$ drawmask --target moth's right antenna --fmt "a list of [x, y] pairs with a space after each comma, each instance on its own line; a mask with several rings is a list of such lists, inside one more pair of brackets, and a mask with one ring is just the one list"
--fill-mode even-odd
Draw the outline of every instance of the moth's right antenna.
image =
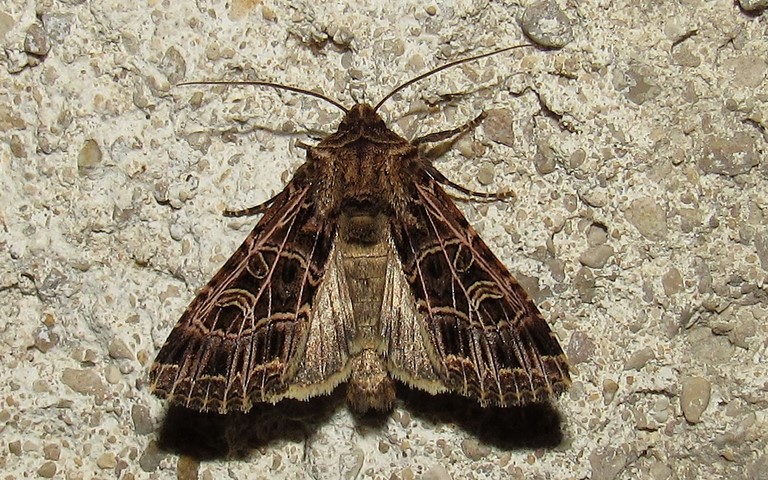
[[413, 84], [422, 80], [441, 71], [457, 65], [476, 60], [495, 55], [512, 50], [522, 48], [531, 47], [535, 46], [532, 44], [522, 44], [496, 50], [491, 52], [470, 57], [454, 61], [441, 66], [420, 75], [400, 85], [394, 89], [376, 104], [373, 111], [376, 111], [389, 99], [402, 90]]
[[177, 84], [177, 86], [194, 85], [239, 85], [262, 86], [299, 93], [321, 99], [331, 104], [340, 109], [346, 114], [349, 110], [338, 102], [319, 93], [296, 87], [288, 86], [270, 82], [262, 81], [192, 81], [190, 82], [184, 82]]

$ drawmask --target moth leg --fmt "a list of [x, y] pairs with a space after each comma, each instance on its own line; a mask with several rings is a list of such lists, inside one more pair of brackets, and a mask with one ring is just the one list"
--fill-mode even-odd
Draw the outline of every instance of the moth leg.
[[234, 217], [251, 216], [259, 214], [264, 213], [280, 194], [277, 195], [258, 205], [248, 208], [240, 210], [224, 210], [223, 215], [227, 217]]
[[468, 189], [450, 180], [430, 163], [425, 162], [424, 167], [429, 175], [436, 181], [441, 184], [446, 185], [466, 195], [487, 200], [503, 200], [515, 197], [516, 195], [512, 190], [497, 192], [479, 192]]
[[487, 113], [483, 112], [476, 117], [476, 118], [457, 128], [445, 131], [437, 132], [425, 135], [417, 138], [411, 142], [415, 146], [416, 146], [426, 143], [433, 143], [448, 139], [475, 129], [487, 117]]
[[[449, 186], [458, 191], [466, 195], [478, 198], [493, 200], [501, 200], [511, 198], [515, 196], [514, 191], [492, 192], [489, 193], [473, 191], [455, 183], [446, 177], [429, 162], [424, 161], [424, 167], [430, 176], [439, 183]], [[447, 131], [437, 132], [420, 137], [414, 140], [412, 144], [417, 146], [421, 144], [439, 142], [475, 129], [487, 116], [487, 112], [482, 112], [476, 118], [457, 128]]]

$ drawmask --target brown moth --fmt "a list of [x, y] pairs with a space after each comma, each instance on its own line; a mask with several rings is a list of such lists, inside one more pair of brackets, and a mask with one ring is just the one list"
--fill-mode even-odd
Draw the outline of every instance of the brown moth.
[[[419, 144], [447, 139], [475, 127], [484, 116], [460, 128], [409, 142], [389, 129], [377, 112], [382, 103], [403, 88], [446, 67], [516, 48], [512, 47], [445, 65], [400, 86], [374, 107], [360, 103], [348, 109], [329, 99], [346, 113], [336, 132], [307, 150], [307, 158], [281, 193], [259, 206], [225, 215], [236, 216], [264, 213], [253, 231], [187, 307], [151, 366], [150, 382], [153, 393], [190, 409], [220, 412], [247, 411], [258, 402], [275, 403], [287, 397], [302, 400], [328, 393], [346, 381], [348, 405], [358, 412], [391, 410], [395, 399], [395, 380], [430, 393], [449, 392], [475, 399], [482, 406], [513, 406], [546, 401], [562, 393], [570, 383], [567, 360], [557, 340], [529, 296], [468, 223], [441, 185], [446, 185], [472, 197], [501, 198], [505, 195], [474, 193], [446, 179], [418, 149]], [[262, 85], [301, 91], [264, 82], [230, 82]]]

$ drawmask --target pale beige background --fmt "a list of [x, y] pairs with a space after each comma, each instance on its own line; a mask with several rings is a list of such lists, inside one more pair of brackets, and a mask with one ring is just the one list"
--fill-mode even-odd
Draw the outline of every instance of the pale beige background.
[[192, 296], [243, 239], [256, 219], [224, 219], [221, 210], [258, 204], [280, 190], [304, 156], [295, 143], [333, 130], [341, 115], [314, 99], [250, 88], [171, 88], [180, 80], [256, 78], [316, 89], [349, 105], [353, 99], [375, 101], [400, 82], [448, 61], [524, 41], [518, 22], [524, 8], [516, 2], [334, 2], [330, 5], [275, 1], [147, 2], [139, 8], [121, 2], [8, 1], [0, 5], [0, 340], [0, 469], [3, 478], [255, 478], [596, 478], [766, 478], [768, 239], [768, 164], [766, 160], [768, 23], [765, 16], [746, 14], [729, 0], [668, 2], [558, 2], [573, 23], [573, 41], [560, 51], [526, 50], [455, 68], [405, 91], [387, 104], [383, 115], [408, 138], [455, 126], [488, 109], [493, 120], [462, 140], [436, 164], [448, 177], [472, 189], [515, 189], [519, 199], [508, 203], [459, 203], [468, 217], [503, 261], [534, 294], [574, 363], [573, 388], [554, 406], [563, 421], [559, 426], [552, 411], [506, 412], [478, 420], [466, 404], [408, 396], [392, 415], [375, 421], [354, 420], [342, 404], [331, 401], [272, 409], [224, 424], [182, 417], [183, 446], [219, 444], [245, 459], [198, 461], [156, 451], [164, 405], [145, 388], [148, 364]]

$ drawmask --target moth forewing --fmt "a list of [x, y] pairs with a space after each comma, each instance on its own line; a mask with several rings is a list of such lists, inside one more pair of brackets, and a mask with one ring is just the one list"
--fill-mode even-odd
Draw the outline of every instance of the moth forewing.
[[[451, 392], [473, 398], [483, 406], [510, 406], [550, 400], [565, 390], [570, 383], [567, 360], [553, 333], [527, 294], [469, 224], [442, 187], [441, 183], [468, 194], [492, 197], [467, 190], [444, 177], [413, 145], [390, 130], [371, 105], [359, 104], [347, 111], [336, 132], [307, 150], [307, 159], [282, 192], [258, 209], [248, 209], [239, 213], [265, 213], [240, 247], [193, 300], [162, 347], [149, 373], [153, 393], [189, 408], [222, 412], [247, 411], [257, 402], [274, 403], [284, 398], [304, 399], [327, 393], [347, 381], [347, 401], [355, 411], [390, 410], [395, 402], [395, 379], [430, 393]], [[421, 143], [451, 135], [439, 134], [422, 138]], [[461, 127], [447, 133], [456, 134], [467, 130]]]

